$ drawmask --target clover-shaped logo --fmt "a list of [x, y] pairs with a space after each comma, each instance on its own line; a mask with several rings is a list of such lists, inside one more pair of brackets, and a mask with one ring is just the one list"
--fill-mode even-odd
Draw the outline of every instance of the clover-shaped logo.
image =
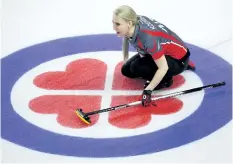
[[[99, 114], [90, 116], [92, 121], [93, 122], [89, 125], [84, 124], [77, 116], [74, 111], [78, 108], [84, 109], [84, 112], [88, 112], [101, 109], [102, 100], [102, 94], [105, 88], [107, 75], [107, 64], [97, 59], [83, 58], [85, 59], [79, 59], [68, 64], [64, 72], [59, 71], [53, 72], [46, 72], [37, 76], [34, 80], [34, 83], [37, 87], [49, 90], [72, 90], [77, 94], [71, 95], [44, 95], [34, 98], [29, 102], [29, 106], [32, 111], [42, 114], [57, 114], [57, 122], [63, 126], [73, 128], [86, 128], [90, 126], [94, 126], [98, 122]], [[156, 101], [156, 107], [152, 106], [144, 108], [140, 105], [120, 110], [112, 111], [108, 113], [108, 122], [113, 126], [120, 128], [133, 129], [145, 126], [150, 123], [152, 115], [165, 115], [174, 113], [180, 110], [183, 106], [183, 102], [175, 97]], [[112, 92], [117, 91], [121, 94], [115, 95], [111, 95], [111, 106], [114, 106], [140, 100], [141, 96], [140, 94], [130, 95], [125, 95], [118, 91], [142, 91], [144, 81], [141, 79], [130, 79], [122, 75], [120, 71], [123, 63], [119, 62], [116, 66], [113, 75], [113, 80], [111, 84]], [[176, 88], [182, 85], [185, 81], [182, 75], [178, 75], [174, 77], [174, 84], [169, 88]]]

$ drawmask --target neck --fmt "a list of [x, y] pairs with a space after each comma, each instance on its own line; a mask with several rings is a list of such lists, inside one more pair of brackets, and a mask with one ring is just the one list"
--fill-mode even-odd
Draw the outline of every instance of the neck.
[[134, 33], [135, 29], [135, 25], [130, 28], [127, 36], [130, 37], [132, 37]]

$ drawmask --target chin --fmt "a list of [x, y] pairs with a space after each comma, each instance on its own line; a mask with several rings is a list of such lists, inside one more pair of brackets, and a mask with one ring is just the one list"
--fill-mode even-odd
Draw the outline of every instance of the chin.
[[116, 35], [119, 37], [124, 37], [122, 35], [118, 34]]
[[119, 37], [125, 37], [127, 35], [122, 34], [118, 34]]

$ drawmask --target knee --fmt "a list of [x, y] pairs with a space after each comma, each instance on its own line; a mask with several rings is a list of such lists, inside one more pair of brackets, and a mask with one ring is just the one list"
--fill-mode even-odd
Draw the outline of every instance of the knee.
[[128, 65], [124, 64], [121, 69], [121, 71], [122, 75], [123, 75], [130, 78], [136, 78], [136, 76], [131, 72], [130, 65], [126, 64]]
[[139, 66], [137, 62], [132, 62], [130, 66], [130, 72], [134, 73], [133, 74], [137, 75], [141, 72], [140, 69], [140, 64]]
[[127, 66], [125, 64], [121, 67], [121, 71], [122, 75], [127, 76], [129, 71], [127, 68]]

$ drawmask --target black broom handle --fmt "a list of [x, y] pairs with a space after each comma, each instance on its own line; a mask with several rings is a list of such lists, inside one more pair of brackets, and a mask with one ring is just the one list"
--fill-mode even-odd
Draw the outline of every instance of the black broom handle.
[[[224, 81], [223, 82], [212, 84], [204, 86], [191, 89], [177, 92], [161, 96], [153, 98], [152, 99], [153, 101], [156, 100], [162, 99], [170, 97], [174, 97], [176, 96], [190, 93], [200, 91], [207, 88], [213, 88], [221, 86], [227, 84]], [[122, 108], [129, 107], [135, 105], [137, 105], [141, 103], [141, 101], [135, 101], [137, 102], [133, 102], [128, 104], [124, 104], [108, 108], [106, 108], [104, 109], [91, 112], [85, 113], [85, 115], [92, 115], [96, 114], [110, 111], [115, 110]]]

